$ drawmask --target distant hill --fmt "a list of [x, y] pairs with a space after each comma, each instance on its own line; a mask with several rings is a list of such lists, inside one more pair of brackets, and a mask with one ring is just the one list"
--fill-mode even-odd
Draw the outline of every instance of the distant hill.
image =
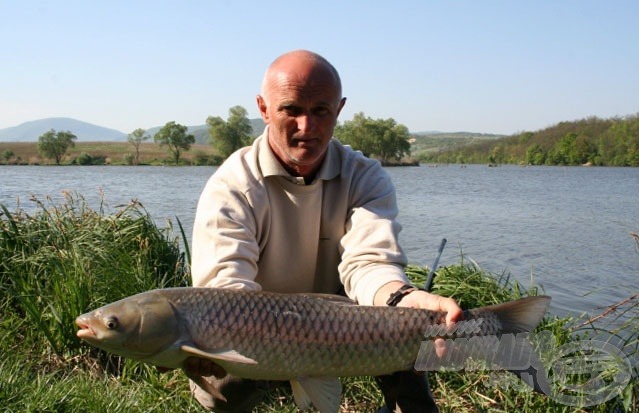
[[[188, 126], [188, 133], [193, 134], [197, 143], [205, 144], [209, 143], [209, 129], [207, 124], [200, 125]], [[261, 118], [257, 118], [253, 119], [248, 119], [253, 129], [253, 136], [257, 137], [264, 131], [265, 125]], [[152, 137], [160, 130], [162, 126], [157, 126], [147, 130], [146, 133]]]
[[496, 139], [505, 137], [506, 135], [484, 133], [470, 132], [465, 131], [455, 132], [427, 131], [429, 132], [418, 132], [412, 133], [412, 136], [444, 139], [455, 139], [453, 138], [462, 139], [467, 139], [471, 138], [476, 139]]
[[261, 135], [264, 130], [266, 125], [265, 124], [261, 118], [258, 118], [254, 119], [250, 119], [250, 122], [253, 129], [253, 136], [257, 137], [257, 136]]
[[0, 141], [7, 142], [30, 142], [37, 141], [39, 136], [52, 129], [59, 131], [69, 131], [78, 137], [78, 141], [123, 141], [127, 139], [127, 134], [117, 130], [96, 125], [70, 118], [47, 118], [45, 119], [37, 120], [26, 122], [14, 127], [0, 129]]
[[496, 140], [504, 137], [505, 135], [490, 134], [467, 132], [443, 132], [434, 131], [430, 132], [419, 132], [411, 134], [411, 155], [415, 158], [422, 160], [432, 153], [438, 151], [449, 150], [482, 141]]
[[[203, 125], [187, 126], [187, 133], [194, 135], [196, 143], [208, 143], [208, 126], [205, 124]], [[147, 135], [151, 136], [152, 140], [157, 133], [164, 125], [151, 128], [145, 131]]]
[[[16, 126], [3, 129], [0, 129], [0, 142], [36, 142], [41, 135], [52, 129], [59, 131], [69, 131], [77, 136], [78, 140], [83, 142], [102, 141], [126, 141], [128, 134], [123, 132], [74, 119], [61, 117], [59, 118], [49, 118], [26, 122]], [[188, 126], [188, 132], [194, 135], [197, 143], [208, 143], [209, 135], [207, 125], [197, 125], [193, 126]], [[257, 118], [249, 120], [253, 129], [253, 135], [257, 136], [261, 134], [265, 126], [261, 118]], [[153, 137], [159, 131], [162, 126], [157, 126], [147, 130], [147, 134]]]
[[477, 139], [465, 145], [452, 145], [424, 153], [420, 160], [427, 162], [442, 163], [472, 163], [538, 165], [634, 166], [639, 168], [639, 113], [622, 117], [600, 118], [593, 116], [578, 120], [561, 122], [546, 128], [532, 132], [528, 131], [497, 139]]

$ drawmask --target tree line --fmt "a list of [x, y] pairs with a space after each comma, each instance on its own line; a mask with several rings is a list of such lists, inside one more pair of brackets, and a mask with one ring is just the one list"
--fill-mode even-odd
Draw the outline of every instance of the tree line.
[[605, 119], [594, 117], [568, 122], [561, 122], [553, 126], [534, 132], [523, 132], [499, 139], [482, 141], [459, 148], [444, 150], [426, 155], [422, 159], [429, 162], [442, 163], [479, 163], [502, 164], [552, 165], [635, 166], [639, 166], [639, 114], [622, 117], [616, 117]]
[[[537, 132], [523, 132], [503, 138], [486, 140], [449, 149], [419, 154], [421, 161], [437, 163], [478, 163], [501, 164], [552, 165], [639, 166], [639, 114], [605, 119], [591, 117], [576, 121], [562, 122]], [[378, 159], [384, 164], [395, 164], [411, 156], [411, 135], [407, 127], [391, 119], [372, 119], [360, 111], [353, 118], [337, 125], [334, 133], [342, 143], [349, 145], [369, 157]], [[219, 164], [237, 149], [251, 144], [255, 137], [246, 109], [240, 106], [235, 106], [229, 109], [228, 119], [210, 116], [206, 120], [209, 130], [209, 142], [217, 152], [206, 163]], [[188, 133], [188, 127], [171, 121], [166, 124], [153, 136], [153, 140], [162, 147], [166, 147], [173, 162], [179, 164], [182, 153], [189, 150], [195, 142], [195, 137]], [[56, 164], [60, 164], [68, 148], [73, 146], [77, 137], [70, 132], [51, 130], [39, 137], [38, 149], [42, 156], [53, 159]], [[137, 129], [128, 135], [128, 142], [134, 147], [134, 153], [128, 156], [127, 163], [138, 164], [140, 144], [152, 138], [144, 129]], [[75, 159], [76, 163], [91, 163], [91, 159]], [[12, 155], [8, 153], [1, 156], [7, 158]]]
[[[336, 127], [336, 134], [343, 143], [363, 152], [366, 156], [379, 159], [383, 163], [397, 162], [402, 158], [410, 155], [410, 134], [407, 127], [398, 123], [393, 119], [373, 119], [360, 112], [350, 121]], [[227, 119], [211, 116], [206, 119], [209, 130], [209, 142], [215, 149], [217, 154], [209, 163], [216, 164], [220, 163], [238, 149], [251, 144], [254, 139], [253, 130], [246, 109], [240, 106], [235, 106], [229, 109], [229, 115]], [[195, 142], [195, 137], [188, 133], [188, 127], [171, 121], [167, 123], [153, 136], [153, 140], [161, 146], [166, 147], [174, 163], [179, 164], [182, 153], [189, 150]], [[56, 131], [52, 129], [39, 137], [38, 150], [43, 157], [51, 159], [59, 165], [70, 147], [74, 146], [77, 137], [69, 131]], [[128, 164], [138, 164], [140, 160], [140, 145], [151, 138], [145, 129], [139, 128], [128, 134], [127, 141], [133, 146], [134, 152], [128, 158]], [[90, 158], [80, 162], [84, 164], [90, 163]]]
[[[398, 161], [404, 157], [410, 156], [410, 133], [406, 126], [399, 124], [393, 119], [372, 119], [361, 112], [354, 115], [353, 119], [337, 125], [334, 133], [342, 143], [349, 145], [360, 151], [366, 156], [379, 159], [383, 163], [388, 163], [394, 161]], [[251, 143], [252, 139], [252, 129], [245, 109], [239, 105], [229, 109], [229, 118], [225, 121], [219, 117], [209, 117], [206, 122], [210, 129], [210, 143], [216, 147], [221, 157], [226, 158], [236, 150]]]
[[[165, 124], [153, 137], [155, 142], [161, 146], [166, 146], [175, 164], [179, 164], [181, 155], [184, 151], [188, 151], [195, 142], [195, 138], [192, 134], [188, 134], [188, 127], [171, 121]], [[51, 129], [40, 136], [38, 140], [38, 151], [41, 156], [53, 160], [56, 165], [60, 165], [69, 148], [74, 147], [77, 136], [69, 131], [58, 131]], [[138, 128], [128, 135], [127, 140], [134, 148], [134, 154], [130, 154], [127, 158], [127, 163], [132, 164], [139, 164], [140, 148], [141, 144], [151, 138], [144, 129]], [[74, 159], [73, 163], [84, 164], [101, 164], [105, 160], [95, 159], [88, 154], [82, 154], [78, 158]]]

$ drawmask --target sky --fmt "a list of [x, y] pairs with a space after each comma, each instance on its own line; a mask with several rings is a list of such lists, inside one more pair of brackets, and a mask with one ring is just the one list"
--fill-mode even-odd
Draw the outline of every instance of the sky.
[[0, 0], [0, 128], [12, 127], [28, 121], [51, 117], [69, 117], [129, 133], [135, 129], [161, 126], [170, 121], [190, 126], [204, 124], [208, 116], [228, 117], [229, 108], [239, 105], [247, 109], [250, 119], [259, 117], [255, 102], [265, 69], [279, 54], [296, 49], [309, 49], [326, 57], [339, 70], [347, 102], [339, 121], [349, 120], [359, 111], [372, 118], [392, 118], [412, 131], [463, 131], [505, 134], [539, 130], [560, 122], [595, 116], [604, 118], [638, 114], [639, 108], [639, 1], [544, 0], [530, 1], [328, 0], [317, 2], [217, 0], [199, 1], [62, 1]]

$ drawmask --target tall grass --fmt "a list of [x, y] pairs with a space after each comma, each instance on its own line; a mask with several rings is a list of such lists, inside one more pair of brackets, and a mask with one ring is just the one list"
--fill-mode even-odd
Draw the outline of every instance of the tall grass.
[[[67, 194], [63, 204], [53, 205], [50, 200], [32, 200], [38, 207], [30, 215], [18, 208], [14, 212], [0, 204], [0, 374], [0, 407], [6, 412], [197, 412], [204, 411], [190, 396], [186, 377], [179, 371], [160, 373], [151, 367], [104, 353], [81, 343], [76, 337], [75, 316], [128, 295], [149, 289], [188, 285], [188, 248], [182, 253], [170, 227], [158, 228], [141, 205], [134, 202], [108, 214], [102, 204], [94, 211], [78, 194]], [[508, 412], [512, 411], [569, 412], [637, 411], [637, 374], [623, 393], [602, 405], [584, 409], [564, 406], [542, 395], [496, 385], [490, 372], [430, 372], [432, 389], [443, 412]], [[438, 270], [433, 289], [435, 293], [454, 297], [465, 308], [497, 303], [539, 292], [535, 286], [524, 287], [510, 281], [506, 275], [492, 276], [462, 258], [461, 264]], [[349, 378], [344, 380], [345, 388], [342, 412], [374, 412], [382, 403], [381, 395], [371, 378]], [[590, 322], [576, 332], [572, 330], [576, 320], [548, 316], [540, 329], [550, 332], [558, 344], [570, 342], [596, 329]], [[278, 413], [296, 411], [287, 387], [276, 387], [255, 411]], [[627, 322], [621, 327], [627, 352], [636, 358], [639, 314], [635, 304], [628, 309]], [[407, 271], [414, 283], [422, 286], [428, 269], [410, 266]]]
[[0, 267], [0, 289], [8, 300], [6, 304], [14, 313], [27, 319], [35, 332], [45, 338], [50, 350], [59, 357], [67, 356], [81, 347], [75, 335], [74, 319], [81, 313], [136, 292], [176, 285], [187, 285], [188, 279], [183, 256], [176, 241], [169, 240], [167, 231], [158, 230], [140, 204], [132, 203], [121, 208], [113, 215], [104, 214], [103, 205], [96, 211], [90, 208], [81, 196], [67, 193], [62, 205], [50, 205], [50, 201], [33, 200], [37, 205], [34, 215], [29, 215], [21, 209], [11, 213], [6, 206], [1, 206], [3, 218], [0, 228], [0, 249], [2, 256]]

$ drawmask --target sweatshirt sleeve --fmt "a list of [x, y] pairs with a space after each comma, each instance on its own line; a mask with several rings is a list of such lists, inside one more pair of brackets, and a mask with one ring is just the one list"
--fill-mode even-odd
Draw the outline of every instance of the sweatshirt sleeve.
[[259, 284], [255, 282], [259, 250], [255, 236], [256, 228], [254, 216], [243, 193], [214, 175], [208, 182], [199, 199], [193, 229], [191, 268], [193, 286], [202, 287], [237, 288], [256, 290], [261, 289]]
[[388, 175], [379, 164], [374, 162], [354, 184], [352, 195], [352, 206], [346, 224], [346, 232], [341, 241], [342, 259], [339, 268], [340, 277], [348, 296], [356, 300], [359, 304], [372, 305], [375, 295], [380, 287], [392, 281], [408, 282], [404, 270], [408, 260], [398, 242], [398, 236], [402, 226], [396, 220], [398, 212], [395, 189]]

